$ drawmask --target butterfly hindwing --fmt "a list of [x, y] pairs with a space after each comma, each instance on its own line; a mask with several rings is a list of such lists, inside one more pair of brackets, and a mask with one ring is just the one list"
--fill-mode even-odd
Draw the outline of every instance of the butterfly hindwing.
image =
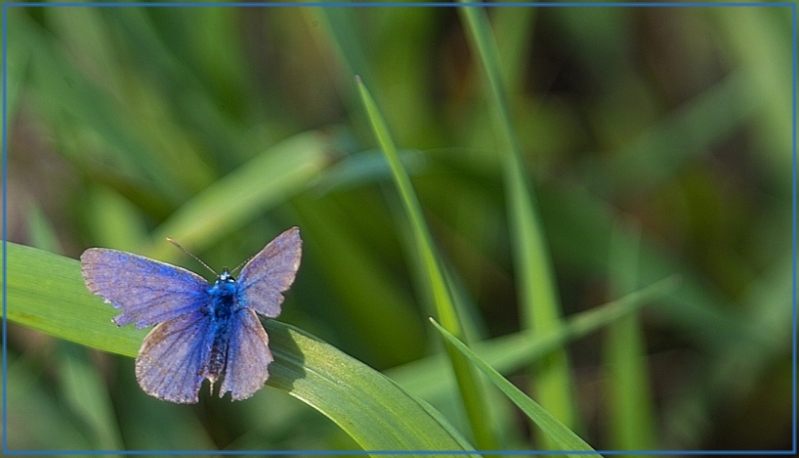
[[91, 292], [100, 296], [117, 308], [121, 309], [121, 313], [114, 320], [119, 326], [132, 323], [140, 328], [166, 321], [198, 309], [207, 301], [207, 282], [200, 276], [184, 269], [128, 253], [107, 249], [92, 248], [85, 251], [81, 256], [82, 272], [87, 286]]
[[208, 338], [209, 319], [199, 312], [192, 312], [162, 323], [155, 327], [146, 337], [136, 359], [136, 377], [139, 384], [146, 393], [157, 398], [177, 403], [198, 403], [198, 393], [204, 377], [204, 373], [211, 348], [211, 343]]
[[268, 366], [274, 359], [268, 345], [268, 337], [255, 312], [246, 308], [238, 311], [234, 319], [231, 323], [231, 331], [227, 349], [227, 355], [223, 379], [219, 394], [220, 398], [229, 391], [233, 400], [240, 400], [248, 398], [261, 388], [268, 378]]
[[273, 318], [280, 314], [283, 297], [282, 293], [290, 287], [294, 280], [299, 266], [301, 254], [301, 241], [298, 227], [292, 227], [279, 235], [249, 261], [242, 270], [239, 280], [241, 284], [243, 298], [247, 307], [266, 317]]

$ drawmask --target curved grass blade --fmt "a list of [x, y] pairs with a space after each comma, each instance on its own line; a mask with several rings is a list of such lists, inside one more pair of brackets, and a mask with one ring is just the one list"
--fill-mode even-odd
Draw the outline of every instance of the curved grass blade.
[[[270, 336], [270, 345], [275, 357], [268, 385], [278, 388], [310, 405], [332, 420], [366, 450], [455, 450], [468, 452], [471, 448], [448, 424], [428, 411], [429, 407], [412, 397], [383, 375], [301, 330], [276, 321], [267, 321], [266, 326]], [[64, 339], [104, 351], [132, 357], [136, 354], [146, 331], [127, 327], [118, 328], [110, 321], [116, 311], [86, 289], [81, 278], [79, 262], [44, 251], [8, 242], [7, 279], [8, 319], [18, 324]]]
[[[470, 6], [459, 9], [468, 30], [468, 36], [473, 51], [480, 59], [484, 72], [493, 119], [503, 163], [503, 179], [509, 208], [508, 211], [517, 281], [519, 288], [523, 320], [528, 329], [541, 332], [559, 328], [561, 321], [561, 308], [546, 239], [542, 228], [532, 187], [528, 181], [517, 136], [512, 126], [500, 68], [498, 53], [487, 17], [482, 9], [474, 7], [472, 0], [460, 0]], [[535, 389], [543, 405], [568, 426], [572, 426], [576, 422], [574, 405], [571, 391], [572, 382], [567, 355], [565, 350], [553, 352], [534, 367]]]
[[[560, 327], [541, 334], [524, 331], [476, 343], [472, 347], [475, 353], [501, 373], [511, 372], [539, 358], [569, 342], [585, 336], [603, 327], [620, 321], [627, 318], [641, 308], [665, 296], [675, 288], [678, 280], [674, 277], [669, 277], [627, 295], [617, 300], [574, 315], [564, 322]], [[451, 391], [453, 382], [448, 373], [445, 360], [440, 354], [391, 369], [385, 373], [411, 394], [432, 402]]]
[[578, 454], [567, 455], [576, 457], [591, 456], [602, 456], [597, 454], [583, 453], [594, 451], [593, 448], [536, 402], [515, 386], [470, 349], [462, 342], [437, 323], [434, 319], [430, 318], [430, 320], [436, 328], [448, 342], [465, 356], [487, 376], [489, 380], [493, 383], [537, 425], [555, 443], [563, 450], [582, 452]]
[[185, 246], [196, 250], [209, 245], [250, 218], [254, 217], [271, 206], [281, 202], [302, 189], [330, 163], [330, 137], [318, 132], [307, 132], [295, 136], [273, 146], [209, 187], [186, 203], [154, 232], [152, 246], [146, 251], [149, 256], [161, 259], [170, 259], [178, 254], [161, 241], [170, 236]]
[[[445, 327], [458, 336], [463, 336], [463, 329], [452, 294], [448, 286], [443, 269], [422, 212], [420, 203], [407, 173], [400, 162], [396, 148], [376, 104], [360, 78], [356, 78], [356, 84], [376, 138], [389, 163], [404, 208], [414, 235], [416, 246], [424, 266], [429, 289], [437, 315]], [[498, 449], [498, 443], [490, 425], [486, 423], [484, 414], [488, 409], [485, 394], [478, 378], [466, 359], [450, 346], [446, 346], [470, 425], [478, 448], [484, 450]]]

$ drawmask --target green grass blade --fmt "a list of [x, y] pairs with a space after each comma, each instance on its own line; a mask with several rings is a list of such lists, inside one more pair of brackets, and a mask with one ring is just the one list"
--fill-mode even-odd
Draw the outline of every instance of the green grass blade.
[[[270, 337], [270, 346], [275, 356], [268, 385], [285, 391], [326, 415], [354, 439], [363, 449], [430, 450], [469, 450], [468, 444], [449, 427], [428, 412], [428, 407], [409, 395], [383, 375], [312, 336], [289, 325], [270, 320], [266, 324]], [[7, 276], [8, 318], [14, 323], [100, 350], [128, 356], [135, 356], [146, 331], [127, 327], [117, 328], [110, 320], [117, 311], [86, 290], [81, 277], [79, 262], [44, 251], [8, 242]]]
[[505, 87], [510, 95], [522, 95], [524, 80], [531, 50], [534, 42], [533, 37], [535, 20], [538, 12], [537, 8], [523, 7], [505, 7], [495, 9], [494, 14], [495, 35], [498, 51], [500, 55], [501, 74], [504, 78]]
[[94, 446], [99, 449], [110, 450], [117, 450], [124, 449], [117, 425], [108, 391], [97, 369], [90, 361], [84, 348], [65, 344], [58, 347], [58, 368], [61, 381], [61, 387], [67, 406], [81, 418], [86, 425]]
[[[404, 208], [412, 229], [416, 246], [426, 271], [429, 289], [437, 315], [446, 329], [458, 336], [462, 336], [462, 328], [453, 297], [448, 287], [442, 265], [435, 250], [432, 238], [422, 213], [421, 207], [409, 177], [399, 159], [396, 148], [385, 123], [372, 97], [361, 80], [357, 77], [356, 84], [376, 138], [389, 163]], [[451, 346], [447, 346], [447, 352], [450, 358], [477, 447], [484, 450], [497, 449], [498, 444], [490, 425], [484, 421], [484, 413], [488, 410], [484, 393], [476, 374], [463, 356], [454, 350]]]
[[[56, 348], [56, 353], [53, 357], [57, 363], [61, 391], [67, 406], [82, 421], [93, 448], [109, 450], [123, 449], [118, 423], [114, 415], [111, 400], [107, 388], [102, 383], [102, 378], [97, 368], [87, 357], [88, 350], [62, 342]], [[37, 248], [54, 252], [60, 252], [60, 246], [54, 229], [38, 206], [31, 205], [28, 215], [28, 228], [30, 239]]]
[[26, 219], [28, 236], [32, 245], [38, 248], [54, 252], [60, 252], [60, 246], [54, 229], [39, 206], [33, 203], [29, 206]]
[[7, 375], [7, 399], [9, 413], [8, 430], [13, 430], [14, 434], [8, 434], [7, 438], [9, 448], [14, 450], [27, 449], [40, 449], [58, 447], [62, 449], [89, 449], [93, 445], [87, 438], [68, 409], [60, 408], [53, 396], [42, 368], [23, 357], [15, 357], [9, 352]]
[[162, 242], [167, 237], [171, 237], [185, 246], [195, 250], [206, 247], [250, 219], [254, 218], [268, 208], [282, 202], [307, 186], [330, 162], [330, 138], [318, 132], [307, 132], [290, 138], [273, 146], [228, 175], [214, 183], [182, 206], [165, 222], [155, 230], [152, 241], [153, 245], [147, 252], [150, 256], [162, 259], [169, 259], [179, 254]]
[[[431, 318], [430, 320], [446, 340], [465, 356], [476, 366], [515, 404], [555, 443], [563, 450], [588, 452], [593, 451], [593, 448], [536, 402], [506, 379], [453, 335]], [[574, 457], [587, 456], [601, 456], [597, 454], [593, 455], [582, 453], [578, 455], [569, 455]]]
[[18, 102], [25, 89], [27, 82], [26, 78], [31, 59], [29, 52], [29, 48], [16, 41], [9, 40], [5, 45], [7, 48], [7, 60], [8, 68], [3, 70], [7, 75], [7, 90], [6, 99], [7, 119], [10, 121], [14, 119], [18, 106]]
[[[541, 334], [529, 331], [524, 331], [476, 343], [473, 346], [473, 351], [501, 373], [508, 373], [542, 357], [566, 343], [583, 337], [603, 327], [624, 319], [641, 308], [667, 295], [675, 288], [677, 281], [675, 277], [669, 277], [611, 302], [577, 314], [564, 321], [560, 327]], [[409, 392], [431, 402], [448, 393], [453, 389], [444, 358], [439, 354], [391, 369], [385, 373]]]
[[[459, 10], [466, 24], [473, 51], [478, 57], [484, 71], [499, 148], [502, 154], [504, 181], [508, 204], [513, 251], [523, 319], [526, 328], [540, 332], [559, 327], [561, 310], [548, 248], [539, 218], [534, 194], [526, 176], [522, 155], [511, 121], [499, 65], [499, 56], [488, 21], [483, 10], [475, 7], [466, 7]], [[572, 383], [566, 350], [554, 352], [535, 366], [534, 388], [543, 405], [565, 424], [571, 427], [575, 422], [575, 410], [571, 391]], [[461, 1], [466, 4], [474, 3], [468, 0]]]
[[763, 102], [746, 89], [756, 86], [752, 76], [743, 70], [733, 73], [685, 103], [656, 123], [608, 159], [586, 161], [580, 168], [580, 179], [596, 192], [620, 194], [654, 188], [666, 182], [679, 172], [684, 165], [710, 153], [714, 144], [726, 138], [759, 111]]
[[[48, 39], [48, 31], [20, 11], [13, 18], [14, 27], [10, 28], [10, 41], [26, 44], [30, 49], [30, 78], [25, 82], [30, 91], [34, 105], [57, 125], [67, 132], [67, 137], [84, 138], [92, 134], [102, 146], [81, 151], [85, 155], [96, 156], [112, 162], [116, 168], [139, 178], [146, 179], [166, 200], [171, 201], [184, 192], [180, 187], [180, 180], [167, 178], [175, 171], [161, 166], [159, 153], [142, 140], [141, 135], [130, 127], [130, 121], [125, 118], [126, 109], [72, 65], [62, 51]], [[89, 131], [74, 127], [74, 122], [91, 127]]]
[[88, 215], [87, 219], [93, 223], [89, 229], [93, 240], [98, 246], [111, 247], [122, 250], [136, 250], [149, 240], [142, 212], [123, 196], [105, 187], [97, 186], [89, 191], [86, 207]]
[[[637, 315], [633, 314], [617, 321], [608, 328], [604, 346], [604, 363], [608, 370], [605, 387], [609, 404], [608, 408], [610, 443], [612, 448], [623, 450], [648, 450], [656, 447], [653, 411], [649, 389], [650, 385], [646, 363], [645, 346]], [[638, 263], [640, 231], [632, 228], [627, 231], [614, 231], [610, 253], [611, 290], [615, 295], [623, 294], [636, 288], [638, 281]]]
[[[720, 290], [706, 283], [694, 269], [677, 259], [671, 252], [645, 239], [641, 241], [638, 275], [641, 283], [648, 283], [678, 271], [682, 280], [680, 289], [665, 299], [668, 305], [661, 313], [703, 346], [713, 349], [724, 348], [739, 340], [745, 329], [728, 309], [728, 301]], [[549, 218], [548, 223], [560, 230], [550, 232], [550, 239], [561, 255], [565, 265], [581, 274], [607, 275], [607, 251], [613, 230], [618, 230], [613, 209], [593, 195], [582, 189], [550, 189], [547, 199], [540, 202]], [[575, 244], [574, 240], [581, 240], [581, 244]]]

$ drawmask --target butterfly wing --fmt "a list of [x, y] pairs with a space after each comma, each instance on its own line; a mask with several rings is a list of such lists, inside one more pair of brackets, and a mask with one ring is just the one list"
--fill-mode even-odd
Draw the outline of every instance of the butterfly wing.
[[233, 400], [240, 400], [248, 398], [261, 388], [268, 378], [268, 366], [273, 359], [271, 352], [268, 347], [268, 337], [254, 311], [245, 308], [237, 312], [231, 331], [226, 360], [225, 370], [219, 396], [223, 397], [225, 393], [230, 392]]
[[302, 241], [297, 227], [292, 227], [279, 235], [249, 261], [242, 270], [239, 280], [246, 306], [258, 313], [270, 318], [278, 317], [281, 310], [280, 306], [284, 298], [282, 292], [286, 291], [294, 281], [300, 262]]
[[146, 337], [136, 359], [136, 377], [139, 384], [146, 393], [157, 398], [177, 403], [198, 403], [198, 393], [204, 377], [204, 372], [211, 348], [208, 333], [209, 319], [199, 312], [191, 312], [157, 325]]
[[140, 328], [166, 321], [197, 309], [207, 302], [207, 283], [202, 277], [187, 270], [143, 257], [124, 252], [107, 249], [93, 248], [85, 251], [81, 256], [82, 272], [88, 289], [123, 311], [113, 320], [120, 326], [133, 323]]

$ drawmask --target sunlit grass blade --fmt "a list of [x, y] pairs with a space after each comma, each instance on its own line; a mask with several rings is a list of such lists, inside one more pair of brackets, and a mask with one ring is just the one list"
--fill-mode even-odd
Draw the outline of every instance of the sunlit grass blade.
[[751, 14], [735, 9], [718, 9], [713, 12], [723, 31], [720, 35], [729, 39], [730, 58], [736, 67], [748, 69], [749, 85], [745, 93], [761, 103], [755, 119], [755, 131], [756, 141], [773, 173], [773, 179], [778, 180], [785, 190], [791, 184], [791, 174], [783, 172], [791, 167], [792, 155], [785, 153], [791, 150], [791, 142], [794, 119], [789, 115], [791, 108], [791, 99], [788, 95], [792, 92], [793, 77], [788, 64], [791, 54], [790, 29], [788, 15], [772, 14]]
[[60, 247], [55, 230], [47, 219], [40, 207], [34, 203], [29, 206], [26, 220], [27, 226], [28, 236], [31, 243], [35, 247], [53, 252], [61, 252]]
[[520, 95], [522, 88], [532, 46], [534, 42], [533, 37], [535, 20], [539, 10], [525, 6], [515, 7], [509, 6], [495, 9], [493, 18], [495, 27], [494, 29], [499, 57], [500, 72], [506, 89], [509, 95]]
[[88, 228], [97, 246], [125, 250], [137, 250], [148, 241], [147, 229], [144, 223], [144, 215], [125, 198], [112, 190], [98, 186], [88, 192], [86, 207], [88, 219], [93, 224]]
[[[270, 320], [266, 324], [275, 361], [270, 367], [271, 376], [267, 384], [280, 389], [310, 405], [332, 420], [366, 450], [468, 450], [469, 446], [452, 428], [430, 414], [427, 407], [405, 392], [383, 375], [312, 336], [289, 325]], [[79, 262], [40, 250], [8, 242], [8, 283], [0, 286], [7, 288], [8, 317], [11, 322], [57, 337], [104, 351], [132, 357], [136, 355], [146, 330], [137, 330], [132, 326], [118, 328], [110, 321], [116, 310], [88, 292], [81, 277]]]
[[[516, 387], [453, 335], [431, 318], [430, 320], [443, 337], [485, 374], [492, 383], [496, 386], [534, 422], [561, 450], [569, 451], [592, 452], [593, 448], [536, 402]], [[584, 453], [569, 455], [577, 457], [587, 455]], [[598, 454], [588, 454], [588, 456], [601, 456]]]
[[[604, 381], [608, 404], [608, 418], [607, 425], [612, 448], [622, 450], [647, 450], [656, 448], [655, 429], [650, 391], [650, 384], [646, 360], [646, 348], [637, 314], [633, 314], [617, 321], [608, 327], [604, 345], [604, 364], [608, 372]], [[617, 230], [613, 234], [609, 260], [610, 288], [614, 295], [624, 294], [635, 289], [638, 283], [638, 264], [640, 233], [637, 227], [632, 227], [625, 231]]]
[[155, 230], [148, 254], [159, 259], [169, 259], [177, 254], [162, 241], [169, 236], [190, 249], [204, 248], [247, 221], [260, 215], [267, 209], [284, 201], [303, 189], [331, 162], [330, 151], [330, 137], [318, 132], [308, 132], [297, 135], [275, 145], [213, 184], [184, 204], [166, 221]]
[[[514, 371], [564, 345], [623, 319], [646, 305], [659, 301], [675, 290], [678, 280], [673, 277], [669, 277], [611, 302], [572, 316], [565, 320], [559, 328], [554, 328], [543, 334], [527, 331], [523, 331], [489, 340], [478, 342], [473, 345], [473, 351], [501, 373], [507, 373]], [[440, 355], [429, 357], [391, 369], [384, 373], [409, 392], [421, 398], [432, 401], [452, 390], [452, 380], [447, 377], [448, 371], [445, 359]]]
[[[459, 336], [463, 335], [462, 325], [446, 281], [442, 264], [439, 259], [419, 202], [409, 177], [399, 160], [396, 148], [376, 104], [360, 78], [356, 78], [356, 83], [375, 136], [389, 163], [407, 218], [410, 223], [418, 253], [425, 268], [429, 289], [436, 312], [444, 327]], [[451, 346], [447, 346], [447, 351], [456, 377], [467, 415], [477, 447], [484, 450], [497, 449], [498, 445], [490, 425], [484, 421], [484, 412], [488, 410], [484, 393], [476, 374], [463, 356], [454, 350]]]
[[[321, 195], [336, 191], [342, 191], [376, 182], [391, 180], [391, 171], [382, 153], [376, 150], [368, 150], [349, 154], [328, 169], [324, 175], [315, 183], [314, 191]], [[411, 176], [424, 172], [429, 167], [430, 162], [424, 154], [415, 150], [398, 150], [400, 161]]]
[[[547, 243], [540, 221], [532, 186], [527, 178], [521, 150], [510, 117], [502, 76], [500, 72], [499, 56], [488, 20], [482, 9], [471, 6], [458, 9], [465, 22], [473, 52], [479, 59], [484, 72], [494, 128], [496, 132], [499, 152], [503, 165], [503, 177], [508, 208], [509, 221], [521, 310], [525, 328], [540, 332], [545, 332], [560, 326], [561, 308]], [[553, 352], [534, 366], [534, 390], [544, 406], [565, 424], [572, 427], [575, 423], [575, 408], [572, 395], [572, 384], [567, 355], [565, 350]], [[472, 4], [470, 0], [461, 0], [465, 4]]]

